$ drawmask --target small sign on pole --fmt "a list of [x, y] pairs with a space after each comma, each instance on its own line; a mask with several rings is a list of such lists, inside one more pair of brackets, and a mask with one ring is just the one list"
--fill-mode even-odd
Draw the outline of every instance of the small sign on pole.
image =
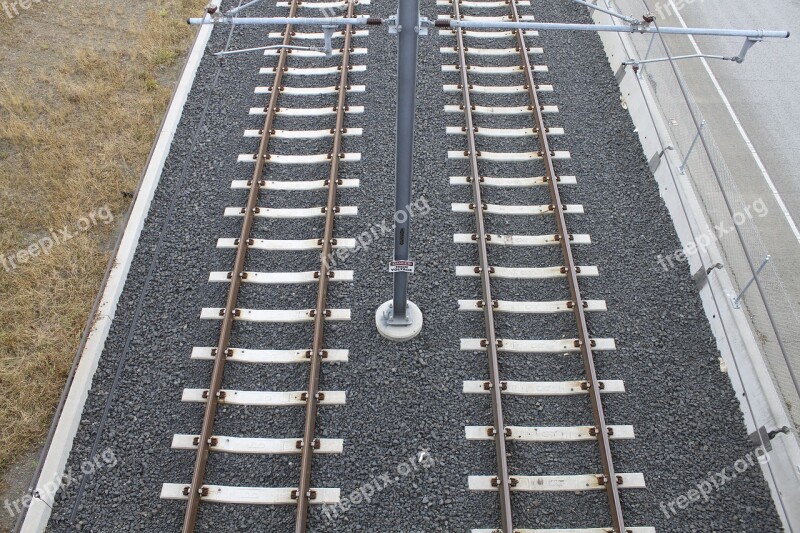
[[402, 272], [412, 274], [410, 273], [414, 273], [415, 267], [415, 261], [409, 260], [394, 260], [389, 262], [389, 272], [392, 273]]

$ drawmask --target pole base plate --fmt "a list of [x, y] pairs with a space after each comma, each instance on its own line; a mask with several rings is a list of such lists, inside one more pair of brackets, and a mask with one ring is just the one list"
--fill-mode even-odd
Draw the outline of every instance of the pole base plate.
[[400, 324], [392, 323], [392, 311], [393, 301], [389, 300], [380, 306], [376, 311], [375, 318], [377, 330], [384, 338], [399, 342], [407, 341], [415, 337], [420, 333], [423, 323], [423, 318], [422, 313], [418, 306], [411, 301], [407, 301], [406, 316], [407, 320]]

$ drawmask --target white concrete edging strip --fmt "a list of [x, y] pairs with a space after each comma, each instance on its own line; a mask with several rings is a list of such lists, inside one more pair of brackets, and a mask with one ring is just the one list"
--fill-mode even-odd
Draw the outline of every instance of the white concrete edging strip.
[[[166, 114], [142, 180], [111, 271], [89, 335], [55, 431], [51, 445], [42, 468], [37, 487], [40, 497], [32, 500], [21, 528], [21, 533], [38, 533], [44, 531], [51, 516], [54, 495], [51, 490], [38, 489], [44, 484], [61, 480], [79, 425], [84, 407], [116, 310], [139, 240], [150, 206], [161, 177], [162, 171], [198, 69], [214, 25], [202, 25], [198, 33]], [[221, 0], [213, 0], [214, 5], [219, 5]]]
[[[647, 83], [639, 84], [633, 70], [622, 66], [622, 62], [636, 55], [630, 35], [599, 32], [612, 71], [616, 73], [622, 97], [633, 120], [644, 151], [683, 246], [692, 241], [692, 230], [697, 234], [708, 233], [710, 229], [701, 205], [687, 176], [679, 174], [680, 156], [674, 149], [665, 120]], [[700, 291], [702, 302], [742, 410], [748, 432], [753, 433], [762, 425], [769, 430], [793, 425], [770, 375], [744, 311], [732, 307], [729, 295], [735, 292], [726, 269], [717, 269]], [[800, 442], [795, 434], [779, 434], [771, 442], [773, 449], [768, 455], [769, 463], [760, 465], [785, 528], [789, 531], [800, 531], [800, 506], [790, 504], [800, 500]], [[708, 265], [721, 262], [721, 255], [715, 242], [706, 247], [696, 247]], [[591, 14], [596, 24], [609, 24], [614, 22], [609, 15], [593, 10]], [[700, 255], [688, 255], [690, 271], [695, 272], [702, 268]], [[675, 176], [680, 191], [675, 190], [673, 176]], [[662, 154], [661, 139], [668, 147]], [[719, 319], [715, 299], [719, 304]], [[736, 353], [731, 353], [728, 343]], [[732, 372], [738, 365], [738, 373]]]

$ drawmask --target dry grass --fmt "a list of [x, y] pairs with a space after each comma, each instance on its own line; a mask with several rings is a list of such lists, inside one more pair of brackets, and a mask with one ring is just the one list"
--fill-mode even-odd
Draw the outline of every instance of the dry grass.
[[[203, 6], [189, 0], [166, 0], [145, 4], [121, 4], [108, 0], [80, 0], [54, 22], [57, 4], [38, 4], [10, 22], [0, 13], [0, 252], [6, 258], [67, 225], [75, 237], [13, 270], [0, 265], [0, 389], [5, 393], [0, 408], [0, 470], [40, 441], [45, 434], [109, 256], [110, 250], [129, 200], [121, 193], [134, 190], [170, 95], [183, 56], [194, 33], [183, 21], [187, 15], [198, 12]], [[101, 216], [86, 232], [74, 229], [81, 218], [106, 206], [116, 219], [108, 225]]]

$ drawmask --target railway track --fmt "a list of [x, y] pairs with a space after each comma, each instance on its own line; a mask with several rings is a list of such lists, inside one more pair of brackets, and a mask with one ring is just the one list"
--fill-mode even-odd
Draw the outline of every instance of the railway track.
[[[200, 389], [184, 389], [182, 400], [206, 404], [199, 434], [173, 436], [172, 448], [197, 451], [191, 483], [164, 483], [161, 498], [187, 500], [182, 531], [188, 533], [197, 529], [199, 508], [207, 503], [228, 503], [248, 505], [296, 505], [295, 532], [306, 531], [310, 504], [338, 504], [341, 489], [313, 487], [312, 470], [314, 454], [342, 453], [343, 439], [318, 438], [316, 427], [318, 407], [345, 403], [345, 391], [320, 391], [320, 378], [323, 362], [346, 362], [347, 349], [329, 349], [325, 343], [325, 325], [327, 321], [350, 320], [350, 310], [328, 308], [328, 287], [331, 282], [352, 282], [353, 271], [331, 269], [329, 259], [336, 248], [355, 248], [355, 239], [335, 237], [336, 218], [357, 214], [357, 207], [338, 205], [338, 188], [358, 187], [358, 180], [340, 178], [340, 165], [360, 160], [360, 153], [344, 153], [343, 137], [361, 135], [363, 130], [345, 125], [348, 114], [362, 112], [364, 107], [348, 105], [347, 93], [364, 91], [366, 87], [349, 83], [350, 72], [363, 72], [367, 66], [351, 64], [353, 55], [366, 53], [366, 49], [354, 47], [354, 40], [367, 35], [367, 30], [354, 30], [351, 25], [335, 29], [332, 53], [339, 65], [315, 66], [325, 55], [311, 48], [322, 44], [325, 37], [317, 28], [304, 33], [290, 23], [281, 31], [268, 34], [282, 44], [263, 53], [274, 61], [274, 66], [260, 69], [260, 74], [273, 78], [269, 86], [255, 88], [255, 93], [268, 95], [268, 102], [262, 107], [250, 109], [250, 115], [263, 115], [263, 125], [258, 130], [245, 130], [245, 137], [260, 139], [256, 153], [239, 155], [241, 165], [255, 165], [250, 179], [233, 181], [232, 188], [246, 192], [244, 206], [226, 208], [224, 216], [242, 217], [240, 236], [219, 238], [218, 247], [235, 249], [235, 259], [229, 272], [211, 272], [209, 281], [229, 284], [224, 307], [202, 309], [201, 318], [221, 320], [217, 346], [193, 348], [192, 359], [214, 361], [209, 387]], [[296, 454], [300, 456], [297, 484], [289, 487], [248, 487], [206, 484], [206, 471], [211, 453], [264, 454]], [[304, 410], [303, 435], [239, 437], [215, 433], [219, 405], [240, 405]], [[296, 391], [251, 391], [223, 388], [224, 369], [229, 362], [233, 364], [308, 364], [307, 388]], [[301, 309], [249, 309], [238, 306], [243, 287], [252, 284], [257, 291], [260, 284], [310, 284], [316, 288], [313, 307]], [[266, 349], [236, 345], [235, 324], [241, 321], [268, 323], [311, 323], [312, 329], [307, 339], [274, 339], [275, 346], [285, 341], [298, 346], [292, 349]], [[318, 270], [302, 272], [259, 272], [246, 269], [252, 254], [311, 253], [320, 257]], [[308, 231], [308, 239], [290, 240], [260, 235], [255, 226], [257, 219], [294, 219]], [[276, 3], [289, 9], [289, 18], [299, 17], [302, 9], [318, 17], [320, 10], [343, 9], [346, 17], [354, 17], [358, 4], [369, 4], [369, 0], [317, 3], [294, 0]], [[318, 191], [326, 197], [323, 205], [308, 207], [270, 207], [276, 192]], [[298, 155], [275, 153], [271, 146], [272, 140], [284, 140], [301, 146], [304, 142], [328, 140], [330, 148], [324, 153]], [[282, 95], [313, 99], [333, 99], [328, 107], [281, 107]], [[304, 168], [329, 166], [327, 179], [310, 180]], [[270, 179], [276, 164], [294, 168], [289, 180]], [[294, 120], [314, 120], [322, 129], [292, 129]], [[334, 85], [320, 86], [318, 80], [335, 79]], [[293, 66], [294, 57], [305, 66]], [[315, 222], [324, 221], [321, 231]]]
[[[466, 427], [467, 440], [493, 441], [497, 471], [490, 475], [469, 475], [469, 490], [498, 492], [500, 527], [473, 529], [473, 533], [551, 531], [546, 524], [515, 524], [512, 493], [519, 491], [570, 491], [603, 490], [607, 494], [610, 523], [585, 529], [557, 530], [586, 533], [607, 531], [641, 533], [653, 533], [652, 527], [629, 527], [624, 520], [621, 489], [645, 487], [643, 474], [616, 472], [610, 440], [634, 438], [633, 426], [607, 424], [601, 395], [625, 392], [622, 381], [600, 379], [595, 363], [597, 352], [615, 350], [614, 339], [591, 337], [587, 314], [606, 310], [605, 301], [584, 299], [579, 278], [598, 275], [596, 267], [577, 264], [572, 246], [590, 244], [590, 236], [570, 233], [566, 217], [583, 213], [583, 206], [565, 203], [561, 188], [578, 184], [576, 177], [559, 175], [556, 161], [570, 158], [570, 153], [552, 149], [550, 136], [565, 134], [561, 128], [548, 126], [545, 116], [559, 111], [556, 106], [543, 104], [540, 94], [554, 91], [552, 86], [537, 83], [537, 73], [546, 72], [548, 67], [531, 62], [543, 50], [532, 45], [537, 32], [465, 30], [439, 30], [451, 40], [442, 49], [445, 76], [457, 77], [457, 83], [443, 86], [446, 92], [461, 94], [461, 103], [444, 107], [449, 116], [463, 115], [463, 126], [447, 126], [447, 133], [464, 138], [464, 149], [449, 151], [448, 159], [468, 161], [469, 175], [450, 177], [451, 185], [470, 187], [471, 202], [452, 204], [453, 212], [474, 214], [474, 232], [454, 235], [455, 242], [477, 246], [477, 265], [457, 266], [455, 275], [480, 278], [480, 299], [459, 301], [459, 310], [483, 313], [484, 331], [481, 338], [461, 338], [461, 350], [487, 353], [489, 380], [464, 381], [463, 391], [468, 394], [489, 394], [492, 414], [491, 425]], [[526, 464], [511, 465], [508, 446], [535, 446], [537, 442], [562, 442], [596, 440], [602, 471], [565, 475], [525, 475]], [[593, 425], [556, 427], [525, 427], [508, 424], [503, 409], [504, 395], [533, 396], [586, 395], [592, 412]], [[535, 358], [545, 354], [580, 354], [584, 375], [565, 382], [514, 381], [502, 373], [502, 358], [517, 352]], [[570, 313], [575, 317], [573, 338], [539, 339], [509, 339], [497, 331], [497, 313], [530, 314]], [[520, 15], [520, 7], [531, 5], [524, 0], [472, 1], [438, 0], [437, 5], [450, 7], [450, 13], [439, 16], [439, 26], [448, 27], [447, 19], [487, 21], [533, 21], [533, 17]], [[556, 301], [506, 301], [493, 290], [497, 278], [515, 280], [521, 285], [549, 278], [565, 279], [569, 292]], [[492, 263], [490, 249], [495, 246], [560, 246], [562, 261], [557, 265], [539, 265], [523, 268], [505, 267]], [[488, 231], [493, 217], [546, 217], [553, 220], [552, 233], [541, 235], [502, 235]], [[509, 188], [546, 188], [550, 202], [545, 205], [512, 205], [493, 203], [487, 199]], [[513, 166], [514, 175], [486, 176], [485, 167], [491, 165], [501, 169]], [[508, 147], [521, 147], [526, 151], [508, 151]], [[447, 62], [455, 55], [455, 64]]]
[[[165, 167], [160, 185], [154, 175], [145, 209], [124, 230], [142, 224], [141, 242], [124, 253], [126, 284], [111, 302], [121, 307], [102, 342], [89, 348], [66, 398], [85, 393], [86, 400], [60, 418], [44, 472], [65, 471], [60, 493], [49, 495], [49, 474], [32, 483], [34, 500], [23, 530], [268, 531], [466, 531], [477, 533], [649, 533], [687, 523], [698, 529], [779, 530], [780, 520], [758, 468], [740, 472], [748, 437], [728, 377], [720, 373], [715, 346], [687, 268], [647, 277], [652, 252], [678, 245], [626, 112], [616, 101], [618, 87], [592, 38], [552, 38], [549, 75], [538, 34], [488, 28], [451, 31], [458, 19], [489, 22], [530, 20], [530, 0], [438, 0], [440, 36], [421, 39], [419, 69], [418, 198], [424, 201], [426, 218], [414, 223], [420, 269], [411, 284], [429, 325], [412, 344], [389, 344], [373, 330], [371, 317], [387, 287], [388, 274], [378, 266], [390, 247], [391, 149], [396, 72], [386, 67], [399, 40], [382, 32], [371, 44], [370, 100], [363, 99], [365, 72], [365, 25], [384, 22], [398, 32], [395, 1], [372, 6], [378, 18], [330, 27], [332, 15], [354, 16], [368, 0], [278, 0], [258, 12], [271, 18], [269, 30], [239, 26], [198, 39], [180, 85], [185, 89], [155, 147], [164, 151], [147, 168]], [[734, 468], [741, 479], [689, 510], [695, 473], [711, 466]], [[199, 60], [206, 45], [230, 54], [234, 48], [276, 43], [264, 52], [265, 62]], [[556, 3], [535, 8], [551, 20], [576, 12]], [[362, 174], [371, 176], [368, 191], [357, 189]], [[591, 197], [589, 217], [577, 200]], [[616, 265], [599, 274], [597, 260]]]

